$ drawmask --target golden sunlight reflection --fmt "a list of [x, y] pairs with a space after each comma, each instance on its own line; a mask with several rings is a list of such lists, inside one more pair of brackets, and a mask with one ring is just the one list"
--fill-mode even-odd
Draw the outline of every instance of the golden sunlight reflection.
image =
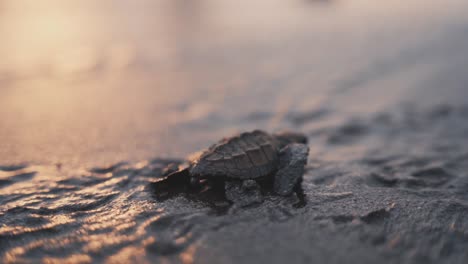
[[[268, 129], [277, 129], [285, 126], [284, 121], [290, 111], [309, 111], [329, 104], [328, 93], [320, 92], [330, 90], [337, 79], [348, 78], [369, 64], [360, 55], [367, 49], [370, 62], [375, 49], [390, 51], [415, 40], [413, 31], [433, 31], [445, 20], [461, 10], [462, 2], [453, 0], [425, 5], [419, 0], [415, 0], [411, 5], [394, 2], [356, 1], [275, 1], [257, 0], [249, 2], [248, 6], [229, 1], [142, 1], [137, 3], [100, 1], [44, 1], [3, 1], [0, 10], [0, 33], [2, 37], [0, 69], [0, 83], [3, 89], [0, 98], [0, 114], [5, 126], [16, 129], [0, 131], [0, 137], [5, 138], [0, 151], [21, 154], [7, 156], [8, 162], [49, 159], [48, 162], [85, 161], [89, 154], [107, 150], [99, 156], [108, 161], [128, 159], [129, 154], [136, 159], [146, 158], [156, 150], [173, 156], [190, 152], [201, 145], [179, 139], [188, 136], [183, 130], [174, 131], [176, 126], [196, 123], [211, 127], [211, 133], [218, 135], [237, 130], [236, 122], [252, 112], [273, 113], [261, 126]], [[400, 43], [387, 41], [394, 36], [384, 36], [382, 32], [398, 32]], [[388, 96], [376, 94], [382, 99], [373, 101], [379, 108]], [[212, 135], [205, 132], [198, 136], [200, 143]], [[352, 106], [364, 106], [358, 111], [369, 111], [364, 104], [352, 102]], [[221, 117], [226, 123], [218, 123], [218, 131], [214, 131], [215, 121]], [[180, 143], [175, 146], [162, 143], [172, 141], [177, 137]], [[303, 65], [305, 71], [293, 71], [295, 65]], [[300, 56], [299, 50], [307, 51], [308, 57]], [[432, 69], [427, 67], [423, 71], [430, 75]], [[394, 79], [383, 84], [392, 87]], [[48, 149], [50, 153], [43, 155], [42, 148]], [[237, 111], [240, 103], [244, 111]], [[315, 98], [305, 102], [302, 98]], [[423, 35], [430, 39], [432, 33]], [[344, 106], [350, 102], [339, 102]], [[32, 127], [36, 133], [29, 132]]]
[[195, 254], [196, 250], [196, 246], [195, 245], [191, 245], [191, 246], [187, 248], [187, 250], [180, 254], [180, 258], [182, 262], [182, 263], [186, 264], [190, 264], [194, 263]]
[[[369, 155], [370, 146], [381, 146], [382, 138], [369, 135], [394, 136], [392, 120], [373, 120], [375, 114], [399, 107], [402, 102], [421, 101], [435, 83], [466, 87], [464, 79], [450, 74], [459, 73], [463, 77], [467, 59], [466, 31], [468, 2], [464, 0], [429, 1], [317, 0], [253, 0], [244, 2], [224, 0], [144, 0], [138, 1], [96, 0], [0, 0], [0, 196], [8, 200], [0, 209], [0, 238], [16, 238], [0, 258], [0, 262], [13, 263], [35, 261], [47, 263], [123, 263], [150, 263], [156, 258], [162, 263], [195, 263], [205, 241], [199, 238], [201, 233], [220, 229], [221, 223], [207, 222], [201, 208], [167, 208], [150, 196], [154, 175], [159, 174], [167, 164], [159, 161], [183, 157], [233, 133], [256, 129], [275, 131], [287, 129], [299, 130], [311, 137], [309, 169], [323, 163], [338, 164]], [[373, 132], [374, 127], [351, 118], [357, 115], [377, 124]], [[8, 216], [17, 214], [28, 215], [19, 222]], [[177, 197], [187, 204], [192, 205], [187, 197]], [[96, 170], [89, 169], [104, 164], [112, 164]], [[342, 144], [343, 139], [360, 144]], [[178, 207], [178, 199], [171, 206]]]

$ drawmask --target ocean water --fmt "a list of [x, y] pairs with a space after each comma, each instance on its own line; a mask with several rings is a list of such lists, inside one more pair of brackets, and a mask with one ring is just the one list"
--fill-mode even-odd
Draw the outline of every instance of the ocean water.
[[[468, 240], [468, 112], [468, 20], [465, 1], [453, 0], [433, 3], [417, 0], [403, 2], [347, 1], [207, 1], [57, 1], [0, 1], [0, 176], [0, 262], [11, 263], [102, 263], [263, 263], [341, 263], [349, 261], [364, 263], [466, 263]], [[303, 132], [309, 137], [310, 156], [302, 185], [303, 194], [284, 198], [266, 194], [264, 203], [246, 208], [231, 208], [220, 193], [194, 194], [176, 192], [161, 200], [155, 186], [167, 164], [180, 163], [188, 155], [226, 136], [253, 129], [276, 131], [287, 129]]]

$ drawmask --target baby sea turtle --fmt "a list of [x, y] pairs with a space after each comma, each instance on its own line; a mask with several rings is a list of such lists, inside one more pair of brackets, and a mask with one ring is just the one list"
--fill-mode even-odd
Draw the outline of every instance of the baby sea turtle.
[[223, 139], [209, 148], [189, 157], [186, 163], [173, 170], [169, 169], [166, 174], [168, 178], [183, 175], [189, 176], [192, 187], [200, 184], [200, 180], [220, 180], [224, 181], [225, 194], [227, 199], [236, 204], [243, 206], [262, 200], [257, 180], [267, 177], [273, 177], [273, 189], [276, 194], [284, 196], [291, 194], [295, 186], [301, 182], [307, 160], [309, 150], [306, 136], [300, 133], [286, 132], [274, 134], [270, 134], [260, 130], [242, 133], [235, 136]]

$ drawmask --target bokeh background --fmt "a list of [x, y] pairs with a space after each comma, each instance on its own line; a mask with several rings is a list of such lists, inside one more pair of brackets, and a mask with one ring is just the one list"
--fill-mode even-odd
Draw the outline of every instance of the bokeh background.
[[[312, 0], [270, 1], [256, 0], [245, 2], [221, 0], [119, 1], [77, 1], [65, 0], [29, 1], [1, 0], [0, 5], [0, 157], [4, 163], [62, 163], [76, 166], [108, 163], [124, 160], [135, 161], [151, 157], [181, 157], [227, 134], [254, 128], [273, 130], [291, 128], [306, 131], [332, 125], [352, 116], [372, 114], [405, 104], [430, 104], [465, 100], [468, 56], [468, 3], [462, 0], [428, 1]], [[293, 120], [324, 115], [328, 118], [302, 126]]]
[[[365, 0], [154, 0], [0, 0], [0, 263], [13, 263], [369, 263], [468, 264], [468, 21], [466, 0], [429, 1], [425, 0], [387, 1]], [[232, 206], [225, 200], [223, 191], [210, 190], [199, 193], [168, 191], [168, 199], [161, 199], [157, 186], [165, 166], [230, 134], [251, 129], [274, 131], [290, 129], [306, 134], [309, 139], [310, 155], [299, 193], [286, 197], [271, 195], [265, 190], [263, 203], [247, 208]]]

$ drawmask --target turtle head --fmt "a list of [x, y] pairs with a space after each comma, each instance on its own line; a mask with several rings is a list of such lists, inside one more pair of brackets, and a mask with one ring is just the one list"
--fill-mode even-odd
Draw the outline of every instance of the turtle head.
[[280, 148], [282, 148], [289, 144], [294, 143], [307, 144], [308, 140], [306, 136], [304, 134], [295, 132], [288, 131], [284, 131], [284, 132], [275, 133], [274, 136], [279, 142], [280, 144]]

